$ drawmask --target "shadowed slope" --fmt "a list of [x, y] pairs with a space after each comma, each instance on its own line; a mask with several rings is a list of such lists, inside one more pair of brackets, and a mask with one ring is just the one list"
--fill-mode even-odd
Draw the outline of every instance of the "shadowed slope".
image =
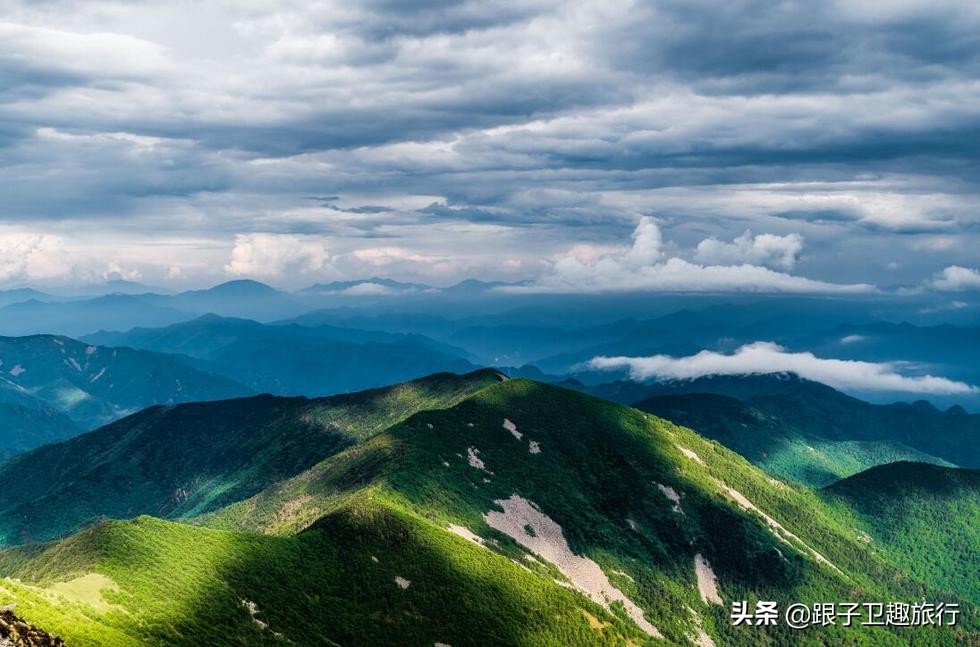
[[70, 532], [89, 520], [103, 516], [121, 518], [144, 514], [177, 518], [196, 514], [237, 501], [304, 470], [362, 438], [376, 434], [419, 410], [448, 406], [501, 378], [496, 372], [485, 370], [462, 376], [439, 374], [394, 387], [313, 400], [264, 396], [236, 400], [152, 408], [91, 433], [28, 453], [0, 466], [0, 544], [51, 538]]

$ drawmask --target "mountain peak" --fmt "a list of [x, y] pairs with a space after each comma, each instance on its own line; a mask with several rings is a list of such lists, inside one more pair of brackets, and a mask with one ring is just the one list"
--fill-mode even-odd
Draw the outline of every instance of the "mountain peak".
[[205, 291], [214, 294], [231, 294], [245, 296], [253, 294], [262, 295], [277, 293], [279, 291], [266, 284], [250, 279], [239, 279], [221, 283], [210, 288]]

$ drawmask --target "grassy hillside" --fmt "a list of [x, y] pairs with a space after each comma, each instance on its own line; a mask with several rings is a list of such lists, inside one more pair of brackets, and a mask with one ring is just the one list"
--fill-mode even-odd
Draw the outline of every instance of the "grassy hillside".
[[[824, 486], [873, 466], [904, 460], [950, 465], [952, 464], [896, 441], [864, 439], [861, 428], [855, 428], [850, 439], [829, 436], [825, 430], [832, 425], [830, 411], [817, 415], [807, 411], [804, 403], [798, 410], [771, 406], [764, 400], [752, 400], [750, 404], [727, 396], [708, 393], [690, 393], [649, 398], [637, 404], [639, 408], [695, 430], [701, 435], [716, 440], [774, 476], [817, 487]], [[827, 427], [821, 424], [826, 419]]]
[[784, 627], [730, 626], [732, 600], [827, 601], [952, 600], [919, 580], [906, 577], [864, 541], [844, 516], [812, 491], [776, 481], [718, 443], [634, 409], [523, 379], [491, 384], [446, 408], [418, 412], [381, 433], [363, 433], [356, 444], [250, 497], [197, 519], [200, 528], [147, 518], [99, 524], [58, 542], [0, 551], [0, 596], [17, 601], [22, 616], [76, 645], [292, 644], [491, 645], [697, 644], [702, 645], [954, 645], [977, 640], [976, 610], [968, 607], [959, 628], [901, 629], [834, 626], [797, 632]]
[[276, 482], [300, 472], [358, 440], [381, 431], [420, 410], [448, 406], [500, 378], [492, 371], [480, 371], [464, 376], [440, 374], [394, 387], [315, 400], [261, 396], [243, 399], [151, 408], [90, 433], [22, 455], [0, 466], [0, 545], [58, 537], [98, 517], [126, 518], [141, 514], [178, 518], [194, 515], [245, 498]]
[[[730, 628], [725, 608], [702, 602], [695, 584], [694, 557], [702, 554], [718, 576], [722, 600], [742, 599], [815, 600], [860, 598], [918, 599], [929, 587], [907, 580], [877, 556], [812, 493], [770, 479], [730, 451], [691, 432], [624, 407], [523, 380], [514, 380], [485, 390], [447, 411], [422, 413], [369, 442], [350, 449], [246, 501], [200, 519], [205, 525], [291, 536], [368, 488], [380, 487], [442, 527], [460, 526], [481, 537], [484, 545], [526, 562], [518, 543], [487, 525], [488, 514], [516, 495], [529, 501], [560, 526], [574, 553], [588, 555], [647, 612], [646, 617], [667, 636], [679, 642], [697, 629], [692, 615], [678, 614], [677, 609], [693, 608], [708, 632], [724, 644], [791, 643], [806, 637], [791, 633], [764, 636]], [[759, 514], [738, 504], [739, 493], [795, 535], [771, 530]], [[905, 644], [892, 636], [868, 632], [849, 637], [879, 644]], [[516, 424], [520, 439], [503, 427], [505, 419]], [[678, 496], [676, 504], [664, 491]], [[817, 552], [830, 563], [817, 561]]]
[[[731, 377], [714, 377], [647, 385], [606, 385], [595, 390], [619, 397], [638, 398], [634, 406], [689, 427], [728, 446], [772, 474], [818, 488], [876, 465], [903, 460], [969, 467], [980, 467], [980, 415], [968, 414], [957, 407], [942, 413], [927, 403], [874, 405], [849, 396], [821, 384], [788, 375], [756, 375]], [[644, 399], [637, 397], [642, 390], [648, 394]]]
[[852, 516], [854, 525], [863, 532], [869, 545], [919, 578], [960, 594], [980, 605], [980, 503], [980, 471], [948, 468], [923, 463], [899, 462], [870, 469], [825, 488], [822, 493], [844, 518]]
[[[506, 558], [444, 531], [399, 508], [364, 500], [323, 520], [320, 527], [289, 538], [207, 530], [144, 517], [128, 522], [108, 522], [41, 551], [13, 551], [0, 555], [0, 571], [32, 583], [0, 580], [0, 594], [17, 599], [20, 613], [79, 647], [102, 645], [375, 645], [622, 644], [629, 638], [641, 639], [637, 629], [547, 578], [536, 577]], [[610, 625], [603, 633], [590, 628], [590, 620]], [[60, 586], [56, 582], [66, 578], [75, 586]]]

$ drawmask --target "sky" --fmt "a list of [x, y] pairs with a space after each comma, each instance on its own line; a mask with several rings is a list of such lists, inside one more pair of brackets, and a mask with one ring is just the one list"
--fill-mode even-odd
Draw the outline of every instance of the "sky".
[[811, 293], [956, 292], [980, 290], [980, 6], [973, 0], [865, 0], [794, 2], [672, 0], [648, 2], [517, 0], [509, 2], [432, 0], [139, 2], [0, 1], [0, 286], [85, 284], [120, 278], [177, 289], [248, 277], [287, 287], [375, 275], [444, 286], [466, 278], [525, 282], [517, 289], [532, 292], [687, 291]]

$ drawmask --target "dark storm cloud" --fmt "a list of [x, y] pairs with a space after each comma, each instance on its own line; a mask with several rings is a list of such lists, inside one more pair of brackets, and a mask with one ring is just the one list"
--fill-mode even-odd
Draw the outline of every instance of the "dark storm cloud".
[[500, 242], [515, 269], [525, 260], [560, 252], [562, 243], [622, 241], [640, 219], [651, 215], [680, 235], [733, 240], [747, 229], [782, 236], [803, 233], [818, 268], [821, 255], [856, 272], [856, 281], [875, 282], [882, 270], [860, 254], [834, 249], [833, 236], [891, 240], [897, 256], [911, 253], [905, 239], [929, 233], [961, 238], [941, 251], [961, 264], [975, 234], [980, 175], [980, 10], [971, 2], [797, 2], [657, 0], [631, 3], [527, 1], [511, 2], [380, 0], [358, 3], [281, 1], [274, 5], [213, 5], [214, 16], [197, 16], [214, 35], [206, 56], [182, 35], [189, 8], [165, 3], [3, 3], [7, 22], [0, 23], [0, 187], [5, 199], [0, 224], [69, 220], [125, 223], [132, 228], [217, 237], [261, 232], [389, 239], [390, 250], [363, 255], [377, 263], [445, 262], [446, 253], [492, 232], [526, 229], [542, 236]]
[[[618, 65], [644, 73], [665, 73], [708, 88], [748, 91], [788, 91], [819, 88], [845, 92], [855, 77], [865, 83], [887, 86], [890, 79], [920, 80], [976, 71], [980, 57], [975, 17], [970, 17], [968, 3], [922, 4], [917, 10], [905, 12], [887, 2], [869, 3], [799, 2], [771, 2], [759, 0], [738, 0], [722, 3], [699, 0], [660, 0], [634, 3], [627, 18], [598, 42], [599, 53], [608, 53]], [[861, 12], [870, 8], [870, 15]]]

